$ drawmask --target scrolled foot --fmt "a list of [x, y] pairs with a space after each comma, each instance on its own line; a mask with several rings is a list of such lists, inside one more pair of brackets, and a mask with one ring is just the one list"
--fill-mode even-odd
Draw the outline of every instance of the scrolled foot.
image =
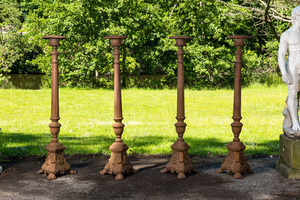
[[237, 179], [242, 179], [244, 177], [241, 175], [242, 174], [238, 172], [234, 174], [234, 178]]
[[168, 171], [165, 167], [165, 169], [161, 170], [161, 173], [166, 173]]
[[186, 178], [186, 175], [183, 173], [179, 173], [177, 177], [177, 178], [182, 179]]
[[223, 169], [219, 168], [221, 169], [217, 169], [216, 172], [218, 173], [222, 173], [223, 171]]
[[45, 172], [42, 170], [37, 171], [38, 174], [43, 174]]
[[72, 174], [76, 174], [78, 172], [75, 170], [70, 170], [71, 175]]
[[192, 167], [191, 172], [196, 173], [198, 173], [198, 169], [197, 171], [194, 167], [193, 169]]
[[123, 180], [124, 178], [125, 177], [121, 174], [117, 174], [115, 179], [118, 180]]
[[56, 179], [56, 176], [52, 173], [50, 173], [47, 177], [48, 180], [52, 180]]
[[194, 168], [189, 169], [187, 172], [190, 173], [198, 173], [198, 171]]
[[99, 172], [101, 176], [102, 175], [104, 175], [108, 172], [105, 170], [103, 170]]

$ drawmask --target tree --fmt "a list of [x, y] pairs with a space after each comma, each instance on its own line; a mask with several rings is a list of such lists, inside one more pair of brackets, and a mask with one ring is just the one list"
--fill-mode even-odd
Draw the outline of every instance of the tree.
[[242, 0], [240, 4], [229, 3], [222, 0], [216, 0], [231, 9], [230, 14], [233, 15], [238, 15], [238, 14], [249, 17], [253, 23], [253, 27], [255, 31], [254, 35], [258, 40], [257, 53], [261, 55], [262, 61], [262, 65], [266, 66], [261, 72], [280, 72], [277, 64], [277, 51], [280, 37], [281, 33], [288, 29], [291, 25], [291, 12], [293, 8], [297, 5], [295, 0], [290, 1], [284, 0], [285, 1], [277, 0]]
[[10, 40], [14, 39], [16, 36], [15, 30], [19, 29], [21, 25], [20, 18], [22, 14], [20, 10], [16, 1], [13, 1], [5, 0], [0, 2], [0, 68], [0, 73], [5, 73], [10, 72], [10, 69], [12, 65], [17, 58], [17, 53], [14, 48], [12, 50]]
[[34, 59], [36, 55], [40, 53], [40, 48], [33, 46], [31, 46], [26, 35], [22, 30], [22, 24], [23, 14], [21, 10], [20, 5], [16, 0], [2, 0], [0, 3], [0, 73], [2, 76], [2, 82], [4, 78], [2, 74], [13, 73], [33, 73], [39, 72], [36, 66], [27, 61]]
[[[195, 37], [187, 44], [185, 59], [185, 75], [187, 84], [193, 87], [214, 86], [224, 87], [232, 85], [234, 77], [233, 69], [234, 61], [234, 54], [233, 41], [228, 39], [227, 36], [237, 34], [248, 34], [253, 36], [252, 40], [247, 41], [247, 45], [243, 55], [245, 65], [243, 73], [244, 82], [248, 82], [255, 73], [265, 72], [276, 65], [273, 54], [276, 50], [276, 37], [272, 32], [271, 28], [273, 26], [277, 34], [287, 26], [287, 9], [283, 8], [284, 12], [278, 8], [285, 5], [279, 2], [275, 3], [267, 0], [266, 6], [259, 0], [252, 1], [194, 0], [91, 0], [87, 1], [77, 0], [72, 1], [62, 0], [20, 0], [21, 10], [25, 13], [23, 29], [26, 34], [27, 43], [34, 47], [39, 47], [43, 52], [29, 62], [34, 66], [38, 65], [40, 70], [46, 74], [49, 81], [51, 74], [50, 51], [46, 41], [41, 40], [43, 35], [53, 34], [67, 36], [59, 49], [59, 65], [61, 85], [80, 87], [104, 87], [111, 88], [113, 84], [113, 58], [111, 54], [112, 50], [108, 40], [103, 40], [106, 35], [127, 35], [121, 50], [121, 59], [122, 81], [123, 87], [142, 87], [146, 86], [153, 87], [163, 87], [172, 83], [176, 80], [177, 73], [176, 48], [173, 41], [167, 38], [173, 35], [186, 35]], [[145, 78], [141, 84], [137, 84], [137, 77], [141, 75], [157, 75], [157, 74], [165, 76], [159, 82]], [[271, 19], [271, 26], [267, 22]]]

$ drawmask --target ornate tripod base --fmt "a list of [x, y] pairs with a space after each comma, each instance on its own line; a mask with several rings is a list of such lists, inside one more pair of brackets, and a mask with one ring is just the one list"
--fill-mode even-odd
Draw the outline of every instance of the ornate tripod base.
[[236, 179], [240, 179], [244, 176], [241, 175], [247, 172], [252, 173], [253, 173], [253, 170], [250, 169], [250, 167], [245, 158], [244, 153], [245, 146], [242, 142], [238, 141], [232, 141], [234, 142], [230, 142], [226, 147], [228, 150], [228, 154], [226, 159], [224, 163], [222, 164], [220, 169], [216, 170], [217, 173], [220, 173], [224, 171], [225, 169], [228, 173], [232, 172], [234, 174], [234, 178]]
[[186, 173], [190, 173], [193, 172], [197, 173], [197, 171], [194, 167], [190, 158], [188, 155], [188, 151], [190, 148], [190, 147], [183, 139], [175, 142], [171, 147], [171, 148], [173, 151], [172, 156], [170, 161], [167, 165], [165, 169], [161, 170], [162, 174], [163, 173], [170, 171], [172, 173], [176, 172], [178, 175], [177, 177], [181, 179], [186, 178]]
[[60, 142], [50, 142], [46, 148], [48, 152], [46, 160], [42, 167], [38, 172], [40, 174], [44, 173], [47, 177], [48, 180], [51, 180], [56, 179], [56, 175], [59, 174], [64, 174], [67, 172], [68, 172], [75, 175], [76, 171], [72, 170], [69, 164], [67, 163], [65, 158], [64, 157], [63, 152], [65, 148]]
[[138, 172], [135, 170], [127, 157], [127, 152], [126, 152], [129, 147], [124, 143], [122, 142], [114, 142], [110, 147], [109, 149], [111, 150], [111, 156], [108, 163], [106, 165], [104, 169], [105, 170], [100, 171], [100, 174], [103, 175], [107, 173], [114, 174], [116, 175], [116, 180], [120, 180], [124, 179], [124, 178], [123, 174], [136, 173]]

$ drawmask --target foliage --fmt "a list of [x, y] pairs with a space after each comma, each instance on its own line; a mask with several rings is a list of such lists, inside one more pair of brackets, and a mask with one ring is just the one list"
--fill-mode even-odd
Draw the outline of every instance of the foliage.
[[[40, 54], [32, 59], [26, 59], [34, 66], [38, 66], [40, 71], [46, 74], [46, 79], [50, 80], [51, 72], [50, 52], [51, 48], [41, 39], [43, 35], [65, 35], [67, 39], [61, 42], [59, 59], [60, 85], [74, 87], [113, 88], [113, 58], [109, 40], [103, 38], [108, 35], [125, 35], [129, 37], [124, 41], [121, 50], [122, 87], [148, 87], [161, 88], [175, 83], [177, 74], [177, 48], [168, 37], [174, 35], [184, 35], [193, 36], [192, 40], [188, 41], [185, 50], [185, 79], [188, 86], [199, 88], [209, 86], [227, 87], [233, 85], [234, 77], [234, 71], [233, 66], [235, 61], [233, 41], [226, 36], [240, 34], [253, 35], [253, 40], [247, 40], [244, 49], [243, 83], [247, 83], [254, 75], [268, 72], [272, 73], [277, 71], [277, 44], [276, 39], [289, 25], [292, 2], [263, 0], [247, 1], [230, 0], [226, 1], [216, 0], [174, 0], [170, 1], [160, 0], [92, 0], [86, 1], [76, 0], [72, 1], [62, 0], [20, 0], [20, 9], [25, 13], [22, 30], [26, 33], [27, 42], [32, 47], [39, 47], [44, 52], [36, 51]], [[136, 85], [136, 78], [144, 75], [164, 75], [162, 81], [145, 80], [142, 84]]]
[[294, 0], [289, 1], [273, 0], [246, 0], [240, 1], [241, 3], [237, 4], [231, 1], [227, 2], [228, 1], [216, 0], [223, 5], [231, 9], [228, 13], [230, 15], [240, 15], [247, 16], [252, 23], [251, 27], [253, 29], [251, 34], [256, 41], [251, 44], [259, 58], [257, 61], [261, 64], [255, 69], [255, 73], [262, 73], [260, 74], [279, 72], [277, 61], [277, 53], [279, 41], [280, 36], [282, 32], [288, 29], [291, 24], [291, 12], [293, 8], [297, 6], [296, 1]]
[[5, 73], [10, 72], [10, 69], [12, 65], [16, 58], [15, 55], [16, 52], [12, 49], [10, 47], [7, 43], [11, 38], [16, 37], [12, 35], [11, 31], [14, 27], [15, 25], [17, 29], [19, 25], [20, 27], [20, 22], [18, 18], [21, 14], [19, 9], [17, 8], [18, 4], [14, 1], [11, 2], [7, 0], [0, 2], [0, 32], [1, 30], [0, 37], [0, 68], [0, 73]]
[[4, 0], [0, 2], [0, 39], [0, 73], [34, 73], [38, 72], [37, 67], [27, 61], [34, 59], [41, 51], [38, 46], [32, 46], [27, 35], [22, 32], [21, 27], [21, 23], [22, 13], [18, 4], [17, 1]]

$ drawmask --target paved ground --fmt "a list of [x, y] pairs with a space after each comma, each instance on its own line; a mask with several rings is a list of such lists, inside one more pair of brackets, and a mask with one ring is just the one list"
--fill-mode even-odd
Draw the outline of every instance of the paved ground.
[[130, 157], [130, 161], [139, 172], [135, 174], [127, 176], [124, 180], [119, 181], [115, 180], [113, 175], [100, 175], [99, 171], [103, 169], [108, 159], [109, 158], [97, 155], [79, 155], [67, 158], [68, 163], [79, 172], [74, 175], [69, 174], [61, 176], [54, 180], [50, 181], [44, 176], [36, 173], [40, 168], [44, 162], [44, 158], [40, 158], [30, 157], [18, 162], [7, 163], [1, 164], [5, 170], [0, 176], [0, 200], [36, 199], [40, 200], [47, 199], [148, 199], [234, 199], [242, 200], [251, 199], [300, 199], [300, 180], [288, 180], [276, 171], [275, 167], [278, 157], [251, 158], [247, 159], [251, 167], [255, 172], [252, 174], [247, 174], [243, 179], [235, 180], [232, 175], [225, 173], [219, 174], [214, 171], [218, 169], [225, 158], [208, 158], [194, 157], [192, 158], [199, 173], [195, 174], [191, 174], [184, 180], [177, 179], [176, 175], [171, 173], [161, 174], [160, 172], [169, 160], [169, 157], [156, 157], [152, 156], [144, 157]]

